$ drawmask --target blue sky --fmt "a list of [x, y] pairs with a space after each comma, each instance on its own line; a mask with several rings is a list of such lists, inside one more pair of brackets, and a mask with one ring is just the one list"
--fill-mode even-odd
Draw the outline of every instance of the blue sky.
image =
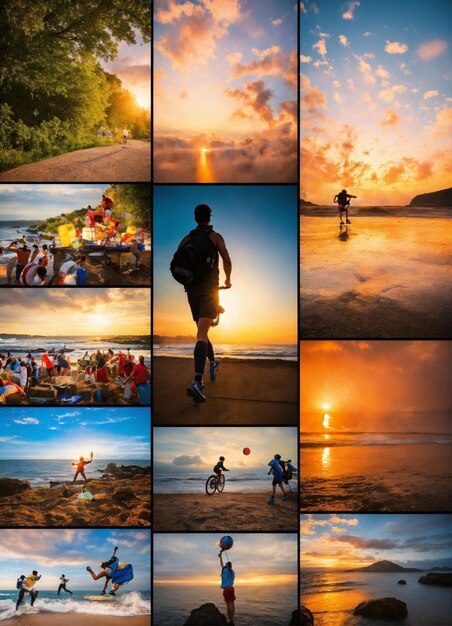
[[97, 596], [103, 586], [101, 581], [94, 582], [86, 570], [86, 565], [91, 565], [95, 572], [100, 571], [99, 563], [109, 559], [115, 546], [119, 547], [117, 555], [120, 561], [133, 564], [134, 578], [128, 585], [123, 587], [121, 592], [150, 589], [150, 530], [116, 529], [2, 529], [0, 536], [0, 589], [14, 589], [16, 579], [22, 574], [27, 575], [36, 569], [42, 578], [35, 588], [45, 590], [57, 590], [60, 576], [64, 574], [69, 579], [68, 588], [73, 590], [78, 589], [88, 590]]
[[86, 456], [93, 450], [96, 458], [141, 459], [150, 458], [150, 415], [148, 408], [115, 408], [111, 407], [95, 408], [87, 408], [79, 407], [72, 409], [66, 407], [40, 408], [17, 408], [9, 407], [1, 412], [0, 458], [5, 459], [75, 459], [82, 455]]
[[437, 190], [449, 186], [452, 116], [451, 70], [450, 1], [438, 0], [426, 3], [401, 0], [395, 4], [392, 0], [350, 2], [305, 0], [300, 18], [301, 58], [301, 105], [302, 129], [301, 191], [304, 198], [319, 203], [330, 203], [335, 193], [344, 186], [357, 196], [356, 204], [405, 204], [417, 193]]
[[102, 195], [109, 188], [109, 183], [98, 184], [11, 184], [0, 184], [0, 220], [41, 220], [78, 209], [84, 208], [89, 204], [94, 207], [100, 203]]
[[223, 343], [292, 343], [296, 341], [297, 325], [297, 191], [295, 186], [156, 186], [154, 198], [154, 312], [154, 333], [167, 335], [192, 334], [194, 329], [183, 288], [172, 277], [169, 270], [170, 261], [182, 238], [196, 226], [193, 216], [195, 205], [206, 202], [212, 209], [212, 223], [215, 230], [223, 235], [233, 263], [232, 290], [221, 293], [221, 300], [227, 311], [214, 335]]
[[329, 567], [342, 568], [367, 566], [376, 561], [388, 560], [407, 567], [427, 568], [437, 566], [452, 566], [452, 514], [360, 514], [356, 515], [344, 514], [312, 514], [301, 516], [301, 567]]

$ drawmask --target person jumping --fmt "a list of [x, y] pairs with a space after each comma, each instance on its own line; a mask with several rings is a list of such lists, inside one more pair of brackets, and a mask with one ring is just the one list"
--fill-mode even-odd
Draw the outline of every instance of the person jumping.
[[343, 213], [345, 212], [346, 218], [346, 224], [350, 224], [351, 222], [349, 219], [348, 210], [350, 203], [350, 198], [357, 198], [357, 196], [353, 195], [347, 193], [346, 189], [344, 189], [335, 196], [333, 202], [338, 204], [338, 208], [340, 221], [340, 225], [344, 225], [343, 217]]
[[77, 467], [75, 475], [73, 481], [74, 484], [79, 474], [83, 477], [83, 478], [86, 484], [87, 480], [84, 470], [85, 465], [91, 463], [93, 460], [93, 452], [91, 452], [90, 459], [91, 460], [85, 460], [83, 456], [80, 457], [78, 462], [74, 463], [72, 463], [72, 466], [76, 466]]
[[68, 590], [66, 587], [66, 585], [69, 581], [69, 579], [65, 577], [64, 573], [63, 575], [60, 576], [60, 581], [61, 581], [59, 585], [57, 595], [60, 596], [61, 589], [62, 590], [63, 590], [72, 595], [73, 595], [72, 591]]

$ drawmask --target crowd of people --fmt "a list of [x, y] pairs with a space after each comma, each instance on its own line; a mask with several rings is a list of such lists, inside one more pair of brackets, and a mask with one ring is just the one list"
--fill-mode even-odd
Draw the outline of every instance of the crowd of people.
[[124, 388], [124, 399], [128, 402], [134, 402], [136, 398], [141, 401], [150, 376], [149, 369], [145, 364], [143, 355], [139, 356], [138, 361], [129, 348], [124, 351], [120, 350], [115, 353], [111, 348], [104, 352], [100, 350], [90, 354], [87, 350], [83, 357], [73, 364], [65, 349], [47, 351], [36, 357], [30, 353], [23, 357], [14, 355], [10, 352], [0, 355], [0, 404], [18, 404], [25, 398], [32, 396], [32, 388], [36, 386], [40, 380], [54, 384], [57, 376], [71, 376], [74, 370], [77, 381], [83, 380], [91, 385], [95, 386], [99, 383], [117, 382]]

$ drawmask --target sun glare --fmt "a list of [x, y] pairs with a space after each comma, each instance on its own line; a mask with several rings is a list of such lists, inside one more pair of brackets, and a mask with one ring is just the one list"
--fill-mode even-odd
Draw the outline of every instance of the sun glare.
[[334, 429], [328, 424], [330, 424], [331, 416], [327, 413], [325, 413], [323, 417], [323, 427], [327, 429]]
[[330, 405], [327, 403], [323, 403], [322, 408], [326, 411], [328, 411], [330, 409]]

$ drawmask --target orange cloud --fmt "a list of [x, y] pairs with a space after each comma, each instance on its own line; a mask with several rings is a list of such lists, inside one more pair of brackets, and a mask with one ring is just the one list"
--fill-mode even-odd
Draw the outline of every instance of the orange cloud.
[[345, 47], [347, 47], [351, 44], [350, 43], [346, 36], [340, 34], [338, 38], [340, 43]]
[[300, 55], [300, 62], [303, 63], [310, 63], [312, 61], [312, 57], [310, 56]]
[[318, 53], [320, 56], [325, 57], [327, 54], [326, 39], [322, 38], [312, 46]]
[[393, 109], [389, 108], [385, 109], [385, 113], [386, 117], [380, 122], [381, 126], [396, 126], [398, 123], [400, 119], [396, 112]]
[[434, 137], [438, 138], [445, 137], [452, 134], [452, 107], [446, 107], [437, 113], [435, 118], [435, 122], [430, 126], [426, 128], [432, 133]]
[[385, 51], [389, 54], [403, 54], [407, 52], [408, 48], [407, 44], [396, 42], [392, 42], [386, 41]]
[[317, 117], [321, 114], [320, 109], [326, 109], [327, 103], [326, 95], [316, 87], [312, 87], [310, 80], [305, 74], [301, 74], [301, 101], [300, 99], [301, 108], [309, 114], [309, 115]]
[[448, 46], [447, 42], [442, 40], [437, 39], [425, 43], [418, 47], [417, 53], [420, 58], [425, 61], [429, 61], [444, 53], [447, 50]]
[[429, 90], [425, 92], [423, 96], [423, 100], [426, 100], [436, 96], [440, 94], [439, 93], [437, 90]]
[[358, 1], [353, 1], [346, 3], [344, 13], [343, 11], [342, 18], [345, 20], [352, 20], [354, 17], [354, 13], [356, 9], [356, 8], [360, 6], [360, 2]]
[[379, 91], [378, 97], [386, 102], [390, 102], [394, 100], [395, 94], [405, 93], [407, 90], [406, 86], [402, 84], [397, 84], [399, 85], [394, 85], [386, 90]]

